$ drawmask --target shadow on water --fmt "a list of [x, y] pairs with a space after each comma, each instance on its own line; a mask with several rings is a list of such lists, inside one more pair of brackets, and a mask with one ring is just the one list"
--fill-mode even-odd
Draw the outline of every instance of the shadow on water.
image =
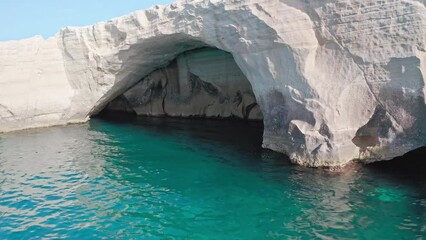
[[[153, 117], [138, 117], [135, 115], [104, 111], [97, 118], [116, 124], [131, 124], [166, 135], [184, 133], [189, 137], [202, 142], [207, 142], [218, 145], [222, 149], [226, 148], [239, 153], [255, 161], [262, 159], [262, 164], [267, 165], [271, 168], [291, 167], [295, 172], [325, 175], [331, 176], [344, 174], [346, 173], [336, 173], [325, 170], [311, 169], [294, 165], [290, 163], [288, 156], [268, 150], [262, 148], [263, 124], [261, 121], [246, 121], [238, 119], [211, 119], [189, 118]], [[426, 182], [426, 161], [422, 160], [426, 154], [426, 147], [423, 147], [392, 160], [373, 163], [366, 165], [361, 168], [349, 168], [348, 172], [360, 172], [382, 177], [390, 180], [394, 180], [399, 183], [423, 187]], [[257, 161], [252, 164], [259, 164]]]
[[298, 166], [292, 164], [286, 155], [262, 148], [263, 130], [263, 121], [249, 121], [238, 119], [229, 118], [225, 119], [214, 119], [159, 117], [138, 117], [135, 115], [104, 111], [97, 118], [100, 120], [119, 125], [130, 125], [149, 132], [161, 137], [171, 137], [185, 143], [183, 146], [187, 147], [195, 143], [193, 147], [206, 153], [223, 162], [228, 165], [234, 165], [244, 169], [260, 173], [267, 179], [272, 180], [278, 183], [288, 180], [288, 175], [283, 173], [288, 171], [296, 173], [300, 172], [314, 170]]
[[426, 153], [426, 147], [422, 147], [406, 154], [400, 157], [398, 157], [389, 161], [384, 161], [372, 163], [365, 166], [365, 171], [373, 175], [382, 177], [395, 182], [399, 184], [405, 184], [417, 188], [422, 195], [422, 198], [426, 198], [425, 186], [426, 182], [426, 163], [425, 159]]
[[[186, 136], [204, 142], [220, 145], [221, 148], [226, 148], [238, 151], [246, 155], [254, 155], [258, 157], [266, 152], [272, 152], [262, 148], [263, 126], [262, 121], [250, 121], [230, 118], [222, 119], [179, 118], [167, 117], [138, 117], [132, 114], [127, 114], [112, 112], [103, 112], [96, 118], [116, 124], [133, 124], [145, 129], [154, 131], [159, 134], [172, 135], [177, 135], [182, 133]], [[283, 159], [288, 160], [288, 157], [279, 153]]]

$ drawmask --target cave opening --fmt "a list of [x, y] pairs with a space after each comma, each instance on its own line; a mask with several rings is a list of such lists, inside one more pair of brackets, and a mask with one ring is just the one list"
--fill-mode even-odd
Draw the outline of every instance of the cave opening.
[[179, 55], [166, 66], [155, 70], [143, 78], [129, 89], [108, 103], [105, 107], [97, 116], [101, 118], [128, 117], [169, 117], [192, 118], [227, 119], [262, 122], [263, 117], [251, 85], [249, 81], [239, 67], [230, 53], [214, 48], [204, 47], [187, 51]]
[[[192, 132], [200, 132], [215, 129], [222, 132], [221, 136], [222, 140], [233, 142], [237, 141], [241, 143], [242, 139], [235, 139], [242, 136], [255, 147], [260, 149], [262, 145], [263, 125], [263, 116], [250, 83], [233, 58], [232, 54], [215, 48], [203, 47], [181, 53], [164, 67], [159, 68], [150, 73], [120, 95], [108, 103], [95, 117], [110, 121], [140, 124], [157, 128], [170, 129], [175, 128]], [[211, 139], [216, 137], [210, 134]]]

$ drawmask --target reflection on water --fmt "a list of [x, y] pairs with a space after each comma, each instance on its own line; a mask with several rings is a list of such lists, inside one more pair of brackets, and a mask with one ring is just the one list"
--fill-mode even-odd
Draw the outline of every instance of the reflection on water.
[[414, 239], [423, 237], [426, 230], [426, 192], [424, 175], [418, 174], [406, 181], [393, 174], [388, 167], [373, 166], [363, 167], [358, 166], [343, 174], [333, 174], [328, 172], [291, 165], [285, 156], [261, 149], [262, 124], [226, 121], [202, 121], [153, 118], [130, 123], [93, 120], [90, 124], [32, 130], [0, 135], [0, 239], [57, 238], [79, 238], [83, 239], [104, 238], [130, 239], [135, 238], [161, 239], [166, 237], [198, 239], [222, 239], [231, 237], [238, 239], [285, 239], [291, 237], [335, 239], [347, 238]]

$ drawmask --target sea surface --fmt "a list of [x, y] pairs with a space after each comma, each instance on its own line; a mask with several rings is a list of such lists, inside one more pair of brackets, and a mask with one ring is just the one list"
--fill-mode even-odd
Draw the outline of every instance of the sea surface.
[[86, 124], [30, 130], [0, 135], [0, 239], [233, 239], [424, 239], [426, 235], [426, 178], [424, 152], [392, 162], [362, 166], [355, 165], [343, 174], [292, 165], [286, 156], [261, 149], [262, 124], [254, 122], [147, 118], [136, 120], [109, 120], [95, 119]]

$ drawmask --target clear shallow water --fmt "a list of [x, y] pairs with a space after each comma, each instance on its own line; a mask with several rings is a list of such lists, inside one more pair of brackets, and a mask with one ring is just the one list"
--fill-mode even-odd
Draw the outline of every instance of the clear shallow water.
[[415, 168], [413, 172], [407, 172], [402, 168], [384, 165], [364, 167], [351, 170], [344, 174], [335, 174], [291, 165], [283, 155], [261, 150], [261, 128], [260, 124], [223, 121], [208, 121], [151, 119], [130, 123], [121, 123], [95, 119], [88, 124], [40, 129], [0, 135], [0, 239], [56, 239], [60, 238], [83, 239], [258, 239], [309, 239], [313, 238], [336, 239], [420, 239], [426, 235], [426, 195], [424, 169]]

